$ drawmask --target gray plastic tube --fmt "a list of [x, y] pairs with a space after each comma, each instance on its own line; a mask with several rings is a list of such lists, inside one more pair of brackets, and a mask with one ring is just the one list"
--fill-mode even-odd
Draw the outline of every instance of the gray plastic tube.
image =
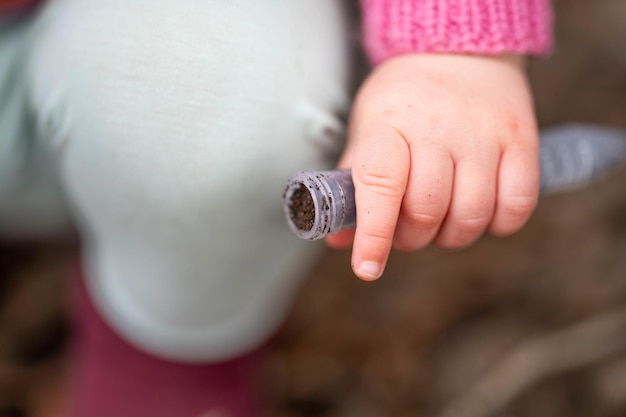
[[595, 180], [599, 179], [607, 175], [626, 162], [626, 130], [598, 126], [579, 124], [569, 124], [541, 130], [540, 155], [541, 183], [540, 188], [542, 195], [551, 194], [580, 188]]
[[[608, 174], [626, 162], [626, 131], [622, 130], [589, 125], [571, 124], [542, 130], [540, 145], [540, 166], [541, 174], [540, 189], [541, 195], [552, 194], [582, 187]], [[321, 239], [328, 234], [355, 227], [356, 223], [356, 210], [353, 184], [350, 170], [336, 170], [332, 171], [301, 171], [288, 180], [284, 196], [284, 209], [288, 225], [295, 235], [303, 239], [314, 240]]]
[[303, 239], [315, 240], [320, 239], [328, 234], [355, 227], [356, 223], [356, 206], [354, 198], [354, 187], [350, 170], [336, 170], [332, 171], [302, 171], [293, 176], [288, 182], [284, 196], [284, 209], [290, 229], [299, 237]]

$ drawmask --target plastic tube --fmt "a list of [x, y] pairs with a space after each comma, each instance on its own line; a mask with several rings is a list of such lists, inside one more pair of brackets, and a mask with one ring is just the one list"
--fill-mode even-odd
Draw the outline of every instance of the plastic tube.
[[284, 196], [284, 208], [288, 224], [292, 231], [299, 237], [303, 239], [315, 240], [320, 239], [330, 233], [335, 233], [345, 229], [353, 228], [356, 224], [356, 207], [354, 199], [354, 188], [350, 170], [336, 170], [332, 171], [301, 171], [289, 180]]
[[[541, 174], [540, 189], [541, 195], [552, 194], [583, 187], [592, 181], [608, 174], [626, 161], [626, 131], [588, 125], [571, 124], [554, 128], [545, 129], [541, 132], [540, 151], [540, 170]], [[356, 223], [356, 210], [353, 184], [350, 170], [336, 170], [332, 171], [301, 171], [288, 180], [284, 196], [284, 209], [288, 225], [295, 235], [303, 239], [314, 240], [321, 239], [328, 234], [355, 227]]]
[[557, 193], [583, 187], [591, 182], [607, 175], [626, 162], [626, 131], [620, 129], [580, 124], [570, 124], [561, 126], [541, 130], [540, 153], [540, 166], [541, 174], [540, 191], [542, 195]]

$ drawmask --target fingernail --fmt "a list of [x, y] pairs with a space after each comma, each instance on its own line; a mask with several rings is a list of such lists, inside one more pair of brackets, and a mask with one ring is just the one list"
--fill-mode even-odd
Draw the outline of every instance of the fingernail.
[[368, 261], [364, 261], [359, 265], [358, 270], [360, 273], [360, 277], [365, 280], [370, 281], [376, 280], [380, 277], [382, 268], [378, 262]]

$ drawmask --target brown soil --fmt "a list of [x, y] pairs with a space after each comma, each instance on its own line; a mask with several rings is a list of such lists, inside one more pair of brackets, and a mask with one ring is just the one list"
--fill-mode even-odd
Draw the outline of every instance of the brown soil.
[[312, 197], [308, 189], [304, 184], [300, 184], [298, 188], [293, 191], [289, 204], [289, 210], [291, 219], [298, 229], [304, 231], [310, 231], [313, 226], [315, 218], [315, 209]]

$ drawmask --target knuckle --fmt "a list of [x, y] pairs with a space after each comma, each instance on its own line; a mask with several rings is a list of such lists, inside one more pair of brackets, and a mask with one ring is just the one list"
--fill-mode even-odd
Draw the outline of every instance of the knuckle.
[[510, 196], [502, 199], [500, 205], [500, 209], [505, 216], [509, 217], [518, 218], [527, 217], [536, 207], [538, 200], [538, 196]]
[[399, 114], [398, 110], [398, 106], [388, 103], [380, 107], [379, 111], [384, 120], [394, 120], [398, 118]]
[[445, 209], [440, 211], [430, 212], [423, 211], [403, 212], [399, 220], [395, 234], [393, 243], [395, 248], [400, 251], [409, 252], [418, 250], [428, 245], [434, 238], [441, 226], [445, 217]]
[[370, 227], [362, 228], [360, 229], [355, 237], [355, 246], [361, 247], [361, 249], [365, 248], [369, 248], [369, 251], [380, 252], [382, 248], [387, 248], [388, 251], [393, 245], [394, 230], [389, 231], [380, 227]]
[[464, 235], [472, 235], [477, 234], [483, 231], [487, 226], [489, 224], [490, 218], [489, 216], [480, 216], [476, 217], [462, 217], [454, 221], [455, 228]]
[[503, 132], [508, 138], [513, 139], [536, 135], [537, 128], [533, 118], [525, 116], [516, 112], [511, 112], [499, 118], [498, 131]]
[[445, 212], [443, 210], [439, 212], [428, 212], [421, 210], [415, 210], [406, 212], [404, 217], [411, 227], [419, 230], [430, 229], [437, 227], [441, 224], [445, 216]]
[[393, 237], [393, 232], [390, 232], [385, 229], [381, 227], [375, 227], [371, 226], [363, 231], [362, 237], [367, 240], [371, 242], [389, 242]]
[[367, 166], [363, 166], [358, 172], [359, 179], [362, 185], [371, 192], [385, 197], [396, 198], [402, 197], [404, 192], [400, 184], [397, 180], [398, 176], [391, 171], [387, 171]]

